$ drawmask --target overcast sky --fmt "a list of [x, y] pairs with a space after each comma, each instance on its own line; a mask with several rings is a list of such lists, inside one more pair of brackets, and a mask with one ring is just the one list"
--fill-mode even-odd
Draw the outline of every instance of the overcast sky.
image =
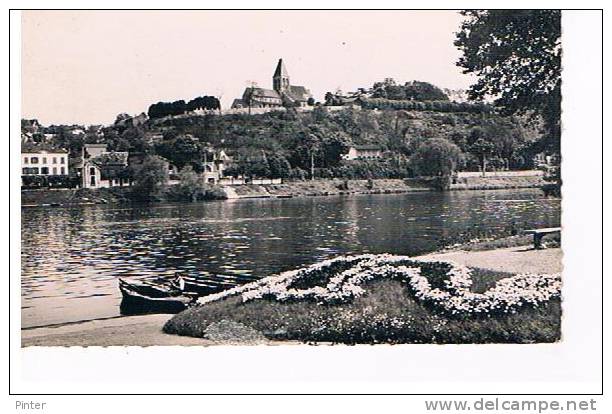
[[233, 99], [240, 96], [250, 81], [267, 88], [272, 88], [272, 77], [278, 58], [284, 58], [292, 84], [307, 86], [317, 100], [322, 100], [325, 92], [340, 89], [347, 91], [369, 86], [388, 76], [402, 82], [413, 80], [427, 81], [444, 88], [465, 89], [472, 80], [454, 65], [460, 53], [452, 44], [462, 17], [455, 11], [330, 11], [324, 12], [130, 11], [27, 11], [22, 14], [22, 114], [24, 118], [36, 118], [44, 124], [109, 124], [122, 112], [136, 114], [147, 110], [152, 103], [212, 95], [220, 97], [223, 107], [229, 107]]

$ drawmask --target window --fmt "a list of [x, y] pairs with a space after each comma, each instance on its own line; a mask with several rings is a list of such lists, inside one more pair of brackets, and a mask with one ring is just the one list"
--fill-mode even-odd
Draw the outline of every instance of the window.
[[24, 157], [24, 164], [28, 164], [29, 162], [29, 158], [28, 157]]
[[53, 170], [53, 175], [57, 175], [57, 167], [53, 167], [52, 172]]
[[42, 159], [42, 164], [46, 164], [47, 163], [47, 159], [48, 158], [44, 157]]
[[48, 175], [49, 173], [49, 168], [47, 167], [42, 167], [41, 170], [41, 174], [44, 175]]
[[61, 167], [61, 175], [65, 175], [65, 167]]
[[95, 175], [95, 169], [94, 167], [90, 167], [90, 175]]
[[61, 164], [65, 164], [65, 157], [61, 157], [60, 160]]
[[30, 173], [29, 172], [30, 169], [26, 167], [24, 168], [22, 168], [22, 175], [26, 175]]
[[33, 164], [38, 164], [38, 157], [31, 157], [30, 161], [32, 165]]
[[53, 157], [53, 164], [57, 164], [57, 157]]

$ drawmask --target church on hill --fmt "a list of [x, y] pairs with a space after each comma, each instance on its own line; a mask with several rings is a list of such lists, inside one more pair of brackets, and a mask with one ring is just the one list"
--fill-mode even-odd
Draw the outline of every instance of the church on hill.
[[247, 87], [245, 90], [241, 99], [235, 99], [231, 108], [265, 108], [306, 106], [309, 100], [312, 96], [309, 90], [302, 86], [291, 85], [289, 75], [282, 58], [278, 62], [276, 69], [273, 75], [273, 89], [268, 89], [256, 87]]

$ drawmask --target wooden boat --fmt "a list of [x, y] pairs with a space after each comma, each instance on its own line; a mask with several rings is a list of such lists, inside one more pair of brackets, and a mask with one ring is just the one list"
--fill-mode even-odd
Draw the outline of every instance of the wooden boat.
[[192, 292], [187, 292], [178, 288], [175, 284], [180, 284], [180, 280], [162, 283], [156, 283], [151, 281], [141, 280], [134, 282], [128, 282], [119, 278], [119, 288], [122, 294], [123, 298], [120, 306], [122, 314], [157, 313], [177, 313], [185, 309], [196, 300], [199, 295]]
[[196, 301], [198, 297], [216, 293], [253, 280], [253, 278], [236, 275], [212, 276], [195, 277], [177, 272], [174, 279], [161, 278], [151, 279], [141, 279], [129, 281], [119, 278], [119, 288], [123, 297], [121, 304], [121, 314], [160, 313], [176, 313], [183, 310]]

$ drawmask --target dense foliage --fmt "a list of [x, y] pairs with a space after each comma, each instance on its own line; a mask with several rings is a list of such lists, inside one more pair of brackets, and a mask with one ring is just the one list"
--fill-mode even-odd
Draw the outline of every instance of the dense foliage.
[[382, 82], [375, 82], [371, 90], [372, 98], [382, 98], [392, 100], [404, 100], [427, 101], [448, 101], [448, 96], [439, 88], [429, 83], [417, 81], [407, 82], [403, 85], [397, 84], [393, 78], [387, 78]]
[[390, 109], [401, 110], [424, 111], [447, 112], [489, 113], [493, 113], [493, 107], [482, 103], [473, 103], [463, 102], [459, 103], [446, 100], [416, 101], [410, 100], [394, 100], [382, 98], [361, 98], [360, 103], [363, 108], [370, 109]]
[[[366, 101], [364, 109], [348, 107], [339, 111], [329, 111], [323, 106], [316, 107], [310, 112], [275, 112], [258, 115], [210, 115], [171, 117], [149, 120], [142, 125], [125, 127], [117, 126], [81, 128], [83, 132], [76, 133], [72, 126], [54, 126], [47, 128], [54, 133], [48, 144], [69, 149], [72, 160], [79, 157], [84, 143], [106, 143], [109, 150], [134, 152], [162, 156], [180, 169], [189, 165], [196, 173], [203, 172], [203, 163], [212, 159], [214, 149], [223, 148], [233, 159], [227, 174], [261, 177], [307, 179], [313, 176], [317, 178], [399, 178], [414, 176], [415, 172], [409, 160], [423, 143], [432, 138], [439, 138], [455, 145], [461, 150], [463, 162], [461, 168], [475, 171], [484, 168], [531, 168], [530, 144], [539, 139], [539, 133], [520, 117], [499, 115], [482, 105], [459, 104], [442, 101], [425, 102], [372, 99]], [[341, 158], [351, 145], [375, 144], [384, 151], [383, 159], [346, 161]], [[407, 103], [411, 107], [422, 104], [438, 110], [399, 110], [385, 107], [381, 102]], [[377, 102], [378, 110], [366, 109], [370, 102]]]
[[[447, 178], [439, 186], [445, 188], [449, 176], [458, 169], [486, 171], [492, 169], [524, 169], [532, 167], [534, 151], [541, 140], [539, 125], [528, 122], [525, 115], [501, 115], [496, 107], [480, 102], [450, 102], [442, 90], [428, 83], [415, 81], [401, 85], [388, 78], [367, 90], [362, 89], [350, 97], [336, 96], [356, 103], [340, 110], [319, 105], [306, 112], [293, 109], [256, 115], [246, 114], [221, 115], [217, 113], [187, 114], [196, 109], [219, 109], [218, 99], [204, 95], [190, 101], [160, 102], [149, 107], [149, 118], [144, 114], [133, 117], [120, 113], [115, 124], [105, 127], [57, 126], [43, 127], [34, 120], [24, 120], [22, 130], [35, 140], [43, 136], [47, 143], [68, 149], [72, 166], [77, 162], [85, 143], [106, 143], [108, 150], [161, 156], [180, 169], [187, 167], [200, 174], [217, 150], [223, 149], [232, 159], [225, 173], [235, 176], [303, 179], [314, 178], [368, 179], [375, 178], [402, 178], [428, 175]], [[342, 158], [352, 146], [371, 145], [381, 149], [382, 157], [376, 160], [346, 160]], [[460, 42], [467, 57], [473, 45], [471, 35], [465, 34]], [[453, 150], [433, 156], [431, 138], [437, 138], [437, 150], [444, 148]], [[478, 12], [466, 12], [473, 24], [488, 15]], [[465, 64], [476, 65], [474, 56], [464, 58]], [[478, 95], [490, 90], [481, 85], [473, 94]], [[522, 112], [509, 110], [509, 104], [501, 108], [509, 114]], [[465, 23], [464, 30], [467, 34], [469, 24]]]
[[428, 177], [438, 177], [440, 180], [437, 185], [439, 189], [446, 189], [450, 184], [450, 178], [457, 170], [458, 165], [462, 162], [462, 153], [458, 146], [451, 142], [442, 138], [431, 138], [418, 147], [416, 151], [411, 158], [411, 162], [415, 172], [418, 175]]
[[79, 177], [64, 175], [53, 175], [49, 176], [37, 175], [28, 175], [26, 176], [22, 176], [22, 188], [32, 189], [45, 188], [75, 188], [80, 185], [80, 181]]
[[506, 115], [532, 113], [541, 116], [544, 122], [546, 134], [542, 142], [544, 148], [558, 152], [560, 143], [561, 64], [561, 10], [468, 10], [461, 13], [466, 17], [457, 36], [455, 44], [463, 53], [457, 64], [464, 68], [464, 72], [477, 75], [477, 82], [468, 90], [472, 98], [481, 98], [487, 95], [495, 97], [495, 103]]
[[181, 115], [187, 112], [194, 111], [200, 109], [206, 109], [211, 110], [220, 109], [220, 103], [217, 97], [211, 96], [201, 96], [193, 99], [186, 103], [184, 100], [180, 100], [172, 102], [159, 102], [150, 106], [148, 110], [148, 116], [151, 118], [159, 118], [171, 115]]
[[155, 198], [161, 194], [168, 179], [167, 167], [164, 161], [158, 157], [154, 156], [147, 156], [139, 166], [135, 167], [133, 184], [131, 190], [137, 199], [139, 194], [145, 199]]

